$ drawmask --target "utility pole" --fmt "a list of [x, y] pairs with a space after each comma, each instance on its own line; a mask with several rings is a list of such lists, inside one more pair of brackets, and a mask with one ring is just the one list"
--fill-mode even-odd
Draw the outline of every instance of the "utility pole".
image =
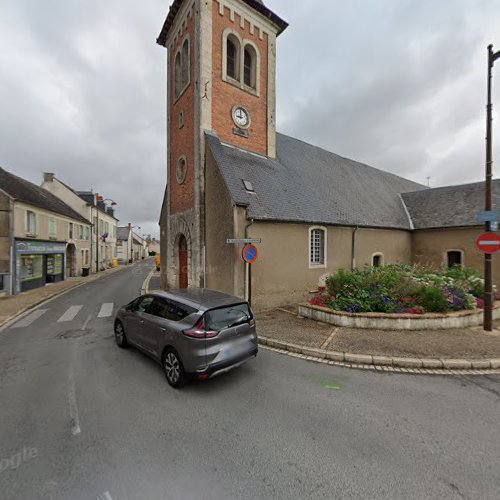
[[[493, 174], [492, 121], [492, 113], [493, 109], [492, 100], [492, 71], [495, 60], [500, 57], [500, 51], [494, 53], [492, 43], [488, 47], [487, 95], [487, 114], [486, 137], [486, 171], [485, 194], [485, 211], [490, 212], [492, 209], [492, 178]], [[490, 253], [485, 255], [484, 268], [484, 277], [485, 281], [484, 290], [484, 325], [483, 327], [485, 331], [492, 331], [493, 327], [493, 286], [492, 265], [493, 255]], [[485, 228], [486, 232], [491, 232], [491, 222], [485, 222]]]

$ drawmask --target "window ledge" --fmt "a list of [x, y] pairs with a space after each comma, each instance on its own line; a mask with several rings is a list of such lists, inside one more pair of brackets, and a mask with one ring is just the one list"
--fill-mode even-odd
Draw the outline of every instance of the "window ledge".
[[241, 82], [240, 81], [226, 75], [221, 79], [227, 83], [228, 83], [238, 88], [243, 91], [252, 95], [256, 97], [260, 97], [260, 92], [259, 92], [255, 89]]
[[174, 99], [173, 104], [176, 104], [181, 98], [185, 93], [190, 86], [190, 79], [180, 92], [178, 96], [176, 98], [174, 94]]
[[323, 264], [309, 263], [309, 268], [312, 269], [320, 269], [325, 268], [327, 267], [326, 263]]

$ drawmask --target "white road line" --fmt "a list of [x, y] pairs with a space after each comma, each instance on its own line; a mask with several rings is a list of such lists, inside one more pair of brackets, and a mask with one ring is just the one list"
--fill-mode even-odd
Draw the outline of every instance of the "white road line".
[[36, 320], [42, 316], [49, 309], [38, 309], [33, 312], [18, 322], [13, 325], [12, 328], [22, 328], [26, 327], [30, 325]]
[[103, 304], [102, 304], [101, 308], [98, 314], [98, 318], [103, 318], [112, 316], [113, 312], [114, 303], [105, 303]]
[[74, 380], [72, 376], [70, 376], [69, 401], [69, 408], [71, 423], [71, 429], [72, 435], [78, 435], [81, 431], [79, 421], [77, 405], [76, 400], [76, 396], [75, 385]]
[[59, 322], [65, 322], [72, 321], [78, 313], [82, 308], [83, 306], [81, 305], [77, 305], [79, 306], [72, 306], [56, 321]]
[[85, 321], [81, 329], [83, 331], [85, 331], [86, 330], [88, 325], [92, 318], [92, 315], [89, 315]]

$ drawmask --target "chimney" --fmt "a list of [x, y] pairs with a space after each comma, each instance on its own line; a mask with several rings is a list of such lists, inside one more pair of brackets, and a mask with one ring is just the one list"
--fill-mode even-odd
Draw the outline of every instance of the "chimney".
[[43, 175], [44, 182], [53, 182], [55, 177], [55, 175], [54, 173], [44, 172]]
[[128, 223], [128, 227], [129, 233], [131, 231], [132, 225], [131, 223]]

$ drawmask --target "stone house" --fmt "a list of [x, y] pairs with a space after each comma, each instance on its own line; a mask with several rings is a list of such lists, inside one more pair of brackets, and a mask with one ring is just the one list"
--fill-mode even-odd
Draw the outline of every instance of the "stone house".
[[1, 168], [0, 169], [0, 289], [1, 293], [10, 295], [63, 280], [70, 276], [79, 276], [86, 267], [90, 266], [90, 245], [91, 227], [89, 222], [74, 209], [46, 190]]
[[[167, 183], [160, 219], [162, 255], [161, 274], [163, 288], [208, 287], [247, 297], [251, 287], [253, 303], [258, 309], [307, 299], [328, 275], [339, 269], [396, 262], [431, 263], [438, 266], [463, 263], [481, 268], [481, 256], [474, 248], [474, 240], [482, 228], [474, 219], [481, 208], [481, 184], [432, 189], [400, 177], [335, 154], [276, 131], [276, 40], [289, 25], [258, 0], [174, 0], [157, 41], [167, 49]], [[242, 245], [228, 244], [227, 240], [244, 237], [261, 239], [258, 261], [249, 267], [242, 261]], [[495, 262], [495, 282], [500, 286], [500, 267]], [[495, 203], [500, 202], [500, 193], [495, 182]]]
[[116, 257], [116, 243], [118, 219], [115, 216], [113, 206], [106, 206], [106, 203], [97, 199], [97, 193], [90, 191], [77, 191], [70, 187], [59, 179], [52, 173], [44, 173], [42, 188], [46, 189], [70, 206], [92, 224], [91, 253], [91, 266], [92, 272], [96, 271], [97, 262], [100, 270], [112, 267], [114, 258]]

